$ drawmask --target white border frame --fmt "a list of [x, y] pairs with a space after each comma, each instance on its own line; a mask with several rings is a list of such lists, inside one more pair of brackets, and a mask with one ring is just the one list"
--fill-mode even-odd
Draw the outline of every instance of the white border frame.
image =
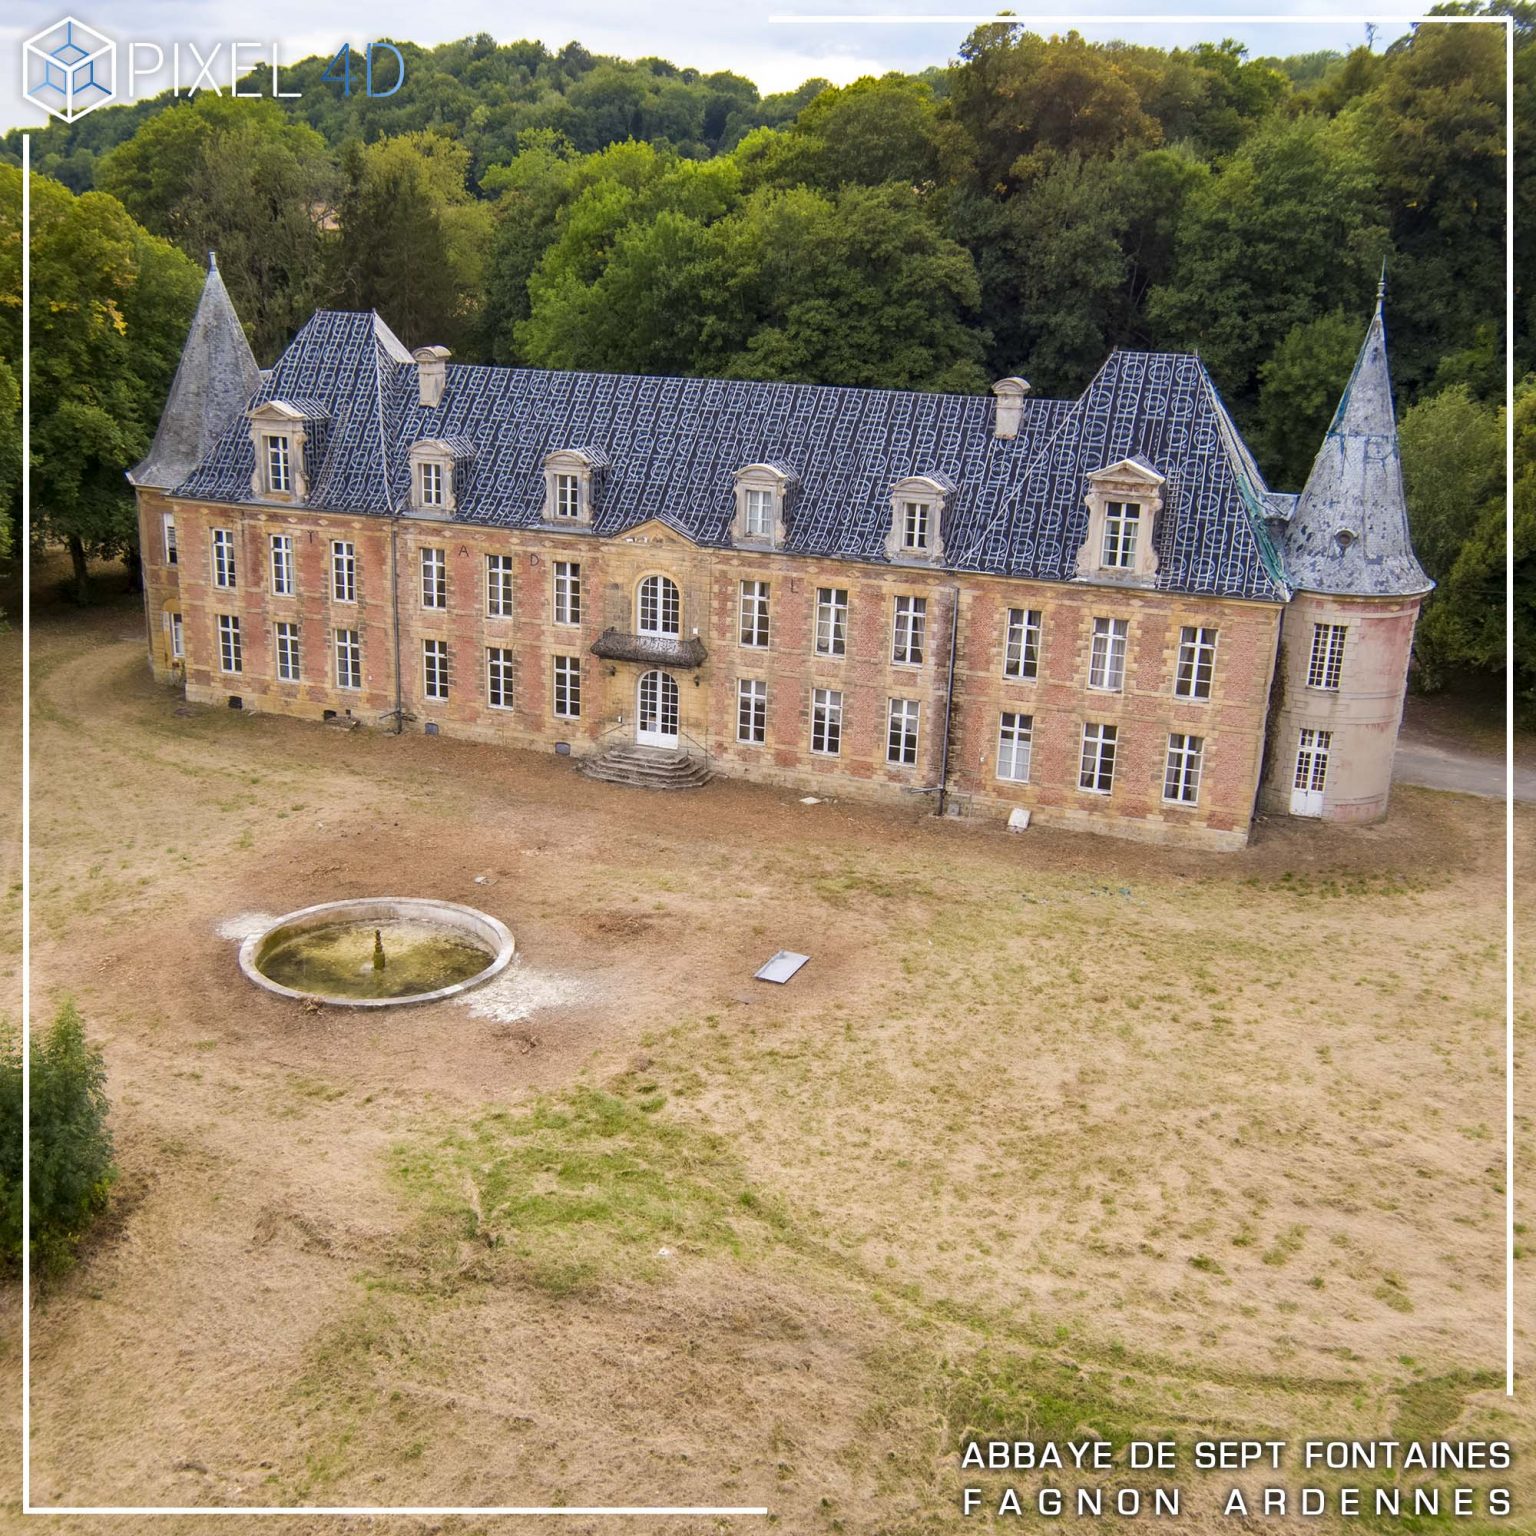
[[[1370, 15], [1123, 14], [1068, 13], [1063, 15], [1004, 16], [995, 14], [848, 15], [848, 14], [769, 14], [768, 25], [962, 25], [1006, 24], [1027, 28], [1168, 25], [1291, 25], [1316, 20], [1335, 24], [1381, 23], [1499, 25], [1506, 35], [1506, 831], [1505, 1005], [1506, 1005], [1505, 1100], [1506, 1265], [1506, 1396], [1515, 1395], [1514, 1263], [1514, 667], [1513, 554], [1514, 406], [1514, 17], [1375, 13]], [[30, 948], [31, 805], [31, 135], [34, 130], [22, 130], [22, 334], [21, 422], [22, 477], [20, 559], [22, 567], [22, 1234], [30, 1233], [30, 1146], [31, 949]], [[133, 1516], [132, 1515], [198, 1516], [767, 1516], [767, 1506], [38, 1506], [31, 1501], [30, 1433], [30, 1246], [24, 1237], [22, 1272], [21, 1507], [23, 1515]]]

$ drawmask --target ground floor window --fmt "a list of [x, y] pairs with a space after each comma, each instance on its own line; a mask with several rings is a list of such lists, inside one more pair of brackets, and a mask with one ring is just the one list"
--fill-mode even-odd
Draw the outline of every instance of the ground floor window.
[[443, 640], [428, 639], [423, 641], [423, 668], [424, 690], [426, 698], [436, 701], [446, 701], [449, 696], [449, 664], [448, 643]]
[[513, 655], [510, 649], [490, 646], [487, 650], [487, 701], [491, 708], [509, 709], [513, 707]]
[[1084, 726], [1083, 735], [1079, 785], [1085, 791], [1107, 795], [1112, 791], [1117, 740], [1117, 726], [1091, 723]]
[[221, 670], [227, 673], [240, 673], [242, 669], [242, 644], [239, 617], [218, 615], [218, 624]]
[[920, 703], [914, 700], [893, 699], [889, 701], [887, 758], [889, 763], [912, 767], [917, 761]]
[[361, 652], [359, 631], [350, 629], [337, 629], [334, 633], [334, 642], [337, 688], [359, 690], [362, 686]]
[[1169, 736], [1163, 797], [1167, 801], [1191, 805], [1197, 804], [1203, 759], [1203, 737], [1173, 733]]
[[580, 662], [578, 657], [556, 656], [553, 660], [553, 691], [554, 715], [563, 718], [579, 718], [581, 711], [581, 693]]
[[843, 694], [840, 690], [814, 689], [812, 707], [811, 749], [814, 754], [839, 755], [843, 707]]
[[766, 716], [767, 684], [764, 680], [742, 679], [738, 681], [738, 741], [747, 744], [764, 744], [766, 740]]
[[1320, 794], [1325, 788], [1331, 744], [1331, 731], [1301, 728], [1299, 736], [1294, 782], [1295, 790]]
[[184, 660], [183, 616], [178, 612], [172, 612], [170, 616], [170, 638], [171, 656], [173, 660]]
[[1008, 712], [1001, 713], [997, 759], [997, 778], [1017, 782], [1028, 782], [1031, 768], [1033, 719], [1031, 715]]
[[297, 624], [290, 622], [279, 622], [276, 626], [275, 643], [276, 673], [278, 680], [296, 682], [300, 680], [299, 628]]

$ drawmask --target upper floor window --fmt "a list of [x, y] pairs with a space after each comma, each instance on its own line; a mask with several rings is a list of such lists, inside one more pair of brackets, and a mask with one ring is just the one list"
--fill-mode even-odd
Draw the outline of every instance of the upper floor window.
[[273, 594], [279, 596], [293, 596], [295, 588], [294, 553], [292, 536], [288, 534], [278, 534], [271, 537], [271, 581]]
[[426, 461], [419, 466], [421, 483], [420, 488], [420, 498], [422, 505], [432, 507], [441, 507], [445, 500], [445, 482], [444, 465], [435, 461]]
[[351, 603], [357, 601], [356, 556], [354, 544], [348, 541], [333, 541], [331, 548], [332, 582], [333, 601]]
[[166, 563], [174, 565], [178, 563], [178, 552], [175, 521], [173, 514], [167, 513], [162, 515], [164, 552]]
[[769, 645], [769, 583], [761, 581], [743, 581], [740, 585], [740, 622], [739, 627], [740, 643], [744, 646], [762, 648]]
[[943, 558], [942, 512], [954, 488], [950, 481], [938, 475], [917, 475], [907, 477], [895, 483], [891, 492], [892, 522], [886, 545], [887, 557], [895, 561], [937, 563]]
[[1042, 621], [1042, 614], [1037, 610], [1010, 608], [1008, 613], [1004, 668], [1005, 677], [1020, 679], [1033, 679], [1038, 676]]
[[771, 538], [773, 526], [773, 499], [771, 491], [753, 488], [744, 492], [745, 516], [744, 530], [748, 538]]
[[581, 516], [580, 482], [577, 475], [569, 473], [559, 473], [554, 476], [554, 516], [573, 520]]
[[460, 463], [468, 458], [472, 448], [464, 439], [428, 439], [416, 440], [410, 447], [409, 459], [411, 472], [409, 510], [412, 514], [431, 520], [447, 520], [456, 509], [458, 469]]
[[601, 481], [608, 464], [607, 456], [594, 446], [553, 450], [544, 456], [545, 494], [543, 517], [548, 521], [571, 527], [590, 527]]
[[735, 510], [732, 525], [734, 541], [777, 547], [783, 543], [789, 499], [798, 481], [793, 471], [779, 463], [756, 463], [737, 470], [734, 477]]
[[1108, 501], [1106, 505], [1102, 545], [1101, 564], [1106, 569], [1134, 569], [1141, 522], [1141, 505], [1131, 501]]
[[1307, 685], [1312, 688], [1329, 691], [1339, 691], [1344, 649], [1348, 626], [1324, 623], [1314, 624], [1308, 670]]
[[1181, 628], [1180, 648], [1175, 679], [1174, 692], [1177, 697], [1198, 700], [1210, 699], [1211, 693], [1217, 632], [1215, 628], [1185, 626]]
[[291, 456], [291, 445], [289, 436], [285, 434], [263, 434], [266, 489], [271, 492], [287, 493], [292, 491]]
[[510, 617], [513, 610], [513, 556], [492, 554], [486, 556], [486, 591], [487, 613], [489, 617]]
[[234, 530], [217, 528], [212, 531], [212, 553], [214, 586], [221, 588], [232, 589], [237, 586]]
[[680, 634], [680, 595], [676, 584], [665, 576], [653, 575], [643, 579], [639, 587], [637, 607], [637, 629], [640, 634], [674, 636]]
[[558, 561], [553, 564], [553, 622], [562, 625], [578, 625], [581, 620], [581, 568], [579, 563]]
[[447, 605], [446, 555], [444, 548], [428, 547], [420, 551], [422, 607], [432, 609], [445, 609]]
[[1092, 689], [1115, 692], [1123, 691], [1128, 630], [1128, 621], [1122, 619], [1094, 618], [1088, 685]]
[[1151, 586], [1159, 566], [1153, 536], [1156, 517], [1162, 508], [1165, 478], [1150, 462], [1138, 455], [1115, 463], [1089, 474], [1085, 502], [1088, 512], [1087, 529], [1078, 553], [1077, 570], [1079, 577], [1097, 577]]
[[924, 640], [926, 620], [926, 599], [912, 596], [899, 596], [895, 598], [892, 661], [899, 664], [920, 665], [924, 658]]
[[817, 654], [840, 657], [846, 655], [849, 596], [846, 589], [818, 588], [817, 595], [815, 650]]

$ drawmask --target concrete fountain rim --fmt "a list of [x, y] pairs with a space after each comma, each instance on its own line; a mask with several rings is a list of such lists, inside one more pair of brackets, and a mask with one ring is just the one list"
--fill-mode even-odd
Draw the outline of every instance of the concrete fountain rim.
[[[246, 978], [269, 993], [302, 1001], [314, 1000], [335, 1007], [374, 1009], [418, 1005], [454, 997], [493, 979], [510, 964], [516, 949], [510, 929], [489, 914], [463, 904], [427, 898], [378, 896], [346, 899], [312, 905], [283, 915], [243, 940], [239, 952], [239, 966]], [[427, 992], [392, 998], [353, 998], [292, 989], [269, 978], [258, 968], [257, 959], [267, 941], [284, 929], [318, 926], [326, 920], [348, 912], [361, 922], [385, 920], [421, 920], [463, 932], [470, 931], [478, 941], [494, 943], [495, 955], [484, 969], [465, 980]]]

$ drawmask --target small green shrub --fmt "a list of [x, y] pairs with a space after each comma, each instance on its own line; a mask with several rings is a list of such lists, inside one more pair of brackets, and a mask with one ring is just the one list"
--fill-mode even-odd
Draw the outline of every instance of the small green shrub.
[[[34, 1036], [31, 1052], [31, 1251], [38, 1272], [57, 1272], [70, 1267], [80, 1237], [105, 1204], [115, 1175], [102, 1054], [86, 1041], [82, 1022], [73, 1004], [66, 1002], [47, 1031]], [[22, 1070], [19, 1040], [12, 1039], [0, 1055], [0, 1261], [14, 1269], [22, 1262]]]

